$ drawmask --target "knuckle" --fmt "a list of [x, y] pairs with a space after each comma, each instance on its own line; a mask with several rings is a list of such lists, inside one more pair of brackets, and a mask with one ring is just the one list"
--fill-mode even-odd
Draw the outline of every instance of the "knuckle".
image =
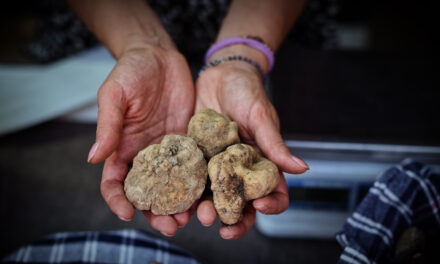
[[269, 116], [269, 112], [267, 107], [261, 102], [256, 102], [253, 106], [251, 111], [252, 119], [258, 124], [264, 124]]
[[108, 200], [108, 185], [107, 181], [101, 181], [100, 187], [100, 191], [102, 196], [107, 203]]
[[281, 138], [274, 140], [270, 146], [271, 146], [267, 151], [267, 153], [264, 153], [272, 160], [276, 160], [279, 156], [280, 158], [280, 153], [282, 153], [286, 151], [288, 151], [287, 148]]

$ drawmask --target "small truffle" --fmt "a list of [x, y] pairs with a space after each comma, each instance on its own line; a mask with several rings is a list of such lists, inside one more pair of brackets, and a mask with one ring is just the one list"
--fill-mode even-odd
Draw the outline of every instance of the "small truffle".
[[179, 135], [166, 135], [160, 144], [151, 145], [138, 153], [134, 160], [133, 165], [125, 180], [124, 188], [127, 199], [139, 210], [149, 210], [156, 215], [168, 215], [183, 212], [189, 209], [195, 200], [199, 199], [204, 190], [207, 179], [207, 165], [202, 152], [197, 147], [195, 141], [191, 138]]
[[239, 143], [240, 141], [238, 134], [238, 128], [236, 123], [232, 121], [226, 116], [218, 113], [211, 109], [203, 109], [191, 118], [188, 127], [188, 136], [194, 139], [199, 147], [203, 152], [205, 156], [208, 160], [215, 155], [219, 153], [232, 144]]
[[221, 221], [225, 224], [231, 225], [236, 223], [241, 220], [244, 207], [248, 201], [259, 198], [269, 194], [277, 185], [279, 181], [279, 174], [277, 166], [272, 162], [260, 156], [251, 146], [244, 144], [236, 144], [229, 147], [223, 152], [211, 158], [208, 164], [208, 170], [211, 183], [211, 189], [213, 192], [214, 205]]

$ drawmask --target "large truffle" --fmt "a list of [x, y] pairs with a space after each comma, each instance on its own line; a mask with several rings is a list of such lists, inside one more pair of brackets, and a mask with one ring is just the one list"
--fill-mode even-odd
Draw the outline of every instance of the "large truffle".
[[166, 215], [179, 213], [188, 210], [195, 200], [199, 199], [204, 190], [207, 179], [207, 165], [202, 152], [197, 147], [195, 141], [191, 138], [179, 135], [166, 135], [160, 144], [151, 145], [138, 153], [134, 160], [133, 165], [125, 180], [124, 188], [127, 199], [139, 210], [151, 210], [152, 213], [158, 215]]
[[263, 197], [271, 192], [277, 186], [279, 179], [279, 174], [277, 166], [270, 161], [260, 156], [251, 146], [244, 144], [236, 144], [229, 147], [223, 152], [211, 158], [208, 164], [208, 170], [211, 183], [211, 189], [213, 192], [214, 205], [220, 219], [223, 223], [231, 225], [237, 223], [242, 217], [242, 213], [247, 201]]
[[238, 134], [238, 128], [236, 123], [232, 121], [226, 116], [218, 113], [211, 109], [203, 109], [191, 118], [188, 127], [188, 136], [194, 139], [199, 147], [203, 152], [206, 158], [209, 159], [222, 151], [227, 147], [240, 141]]

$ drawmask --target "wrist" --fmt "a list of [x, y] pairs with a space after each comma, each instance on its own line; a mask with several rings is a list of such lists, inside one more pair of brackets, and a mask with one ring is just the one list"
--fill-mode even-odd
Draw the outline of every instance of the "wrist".
[[[248, 58], [255, 62], [260, 66], [263, 71], [263, 74], [266, 75], [269, 70], [269, 64], [267, 59], [265, 55], [260, 51], [249, 46], [242, 44], [237, 44], [228, 46], [221, 49], [212, 54], [207, 61], [213, 61], [211, 60], [226, 58], [230, 56], [240, 56]], [[224, 63], [226, 65], [236, 65], [240, 67], [249, 68], [253, 68], [251, 69], [259, 74], [254, 66], [248, 63], [241, 61], [229, 61]]]
[[140, 33], [136, 33], [128, 34], [123, 38], [123, 42], [120, 43], [116, 42], [112, 42], [115, 44], [111, 47], [107, 46], [115, 57], [117, 60], [123, 55], [131, 51], [136, 50], [145, 49], [158, 48], [164, 50], [177, 50], [175, 45], [169, 36], [166, 33], [162, 35], [153, 34], [147, 35]]
[[69, 4], [73, 10], [81, 19], [85, 24], [108, 49], [117, 60], [127, 51], [146, 46], [157, 46], [166, 49], [175, 49], [175, 45], [158, 18], [154, 12], [144, 0], [120, 1], [99, 1], [77, 0], [69, 0]]

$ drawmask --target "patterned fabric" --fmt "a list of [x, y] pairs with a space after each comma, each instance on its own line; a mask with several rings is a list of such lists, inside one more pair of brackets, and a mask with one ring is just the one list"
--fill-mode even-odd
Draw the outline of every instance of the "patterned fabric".
[[40, 19], [38, 21], [37, 34], [37, 39], [26, 46], [23, 52], [32, 59], [42, 63], [49, 62], [59, 59], [97, 45], [99, 42], [95, 36], [89, 32], [85, 26], [70, 10], [63, 1], [55, 1], [45, 0], [34, 3], [35, 13], [39, 14]]
[[425, 237], [429, 237], [440, 230], [440, 197], [439, 193], [440, 187], [440, 174], [436, 174], [432, 169], [419, 163], [407, 160], [384, 172], [369, 190], [369, 192], [353, 214], [346, 222], [342, 230], [337, 236], [338, 241], [344, 249], [338, 263], [388, 263], [393, 261], [395, 249], [401, 240], [401, 235], [409, 230], [416, 230]]
[[[230, 0], [148, 0], [149, 4], [155, 11], [161, 20], [164, 26], [176, 43], [180, 51], [192, 62], [197, 62], [201, 67], [204, 53], [215, 40], [216, 36], [229, 5]], [[39, 62], [49, 62], [66, 56], [95, 45], [99, 42], [74, 15], [63, 1], [53, 0], [41, 1], [40, 20], [37, 40], [27, 46], [25, 52], [33, 59]], [[335, 16], [338, 10], [336, 0], [310, 0], [295, 25], [289, 37], [302, 46], [317, 48], [330, 48], [337, 45]]]
[[204, 53], [215, 40], [218, 30], [225, 15], [230, 1], [228, 0], [149, 0], [148, 2], [159, 17], [165, 28], [177, 45], [180, 51], [192, 59], [202, 62]]
[[126, 230], [98, 232], [57, 233], [46, 237], [39, 241], [21, 248], [11, 254], [2, 260], [3, 263], [128, 263], [138, 263], [147, 264], [151, 263], [190, 264], [196, 264], [200, 263], [183, 250], [169, 243], [165, 240], [149, 235], [141, 231], [124, 229]]

